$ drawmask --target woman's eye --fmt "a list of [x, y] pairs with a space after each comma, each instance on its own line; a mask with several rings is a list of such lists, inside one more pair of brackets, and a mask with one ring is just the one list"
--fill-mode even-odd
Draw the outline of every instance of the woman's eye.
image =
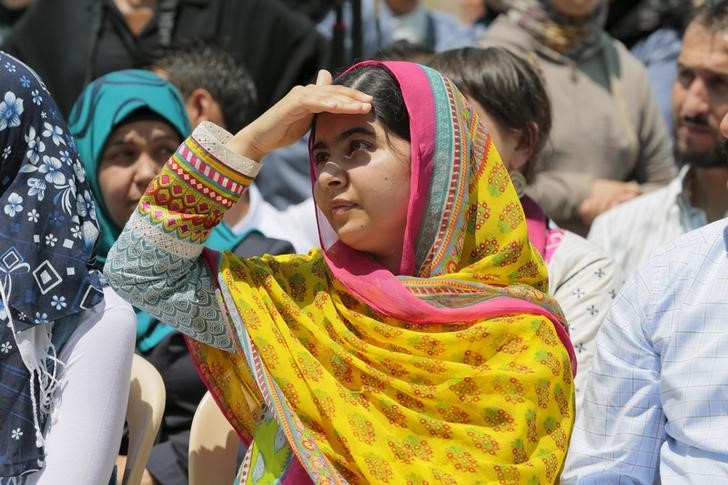
[[313, 158], [314, 162], [315, 165], [319, 165], [327, 161], [328, 159], [328, 154], [324, 152], [318, 152], [313, 154]]
[[112, 154], [111, 158], [118, 162], [130, 161], [134, 159], [134, 155], [135, 155], [134, 151], [130, 150], [120, 150]]
[[175, 153], [175, 149], [173, 149], [169, 147], [162, 147], [157, 150], [155, 158], [157, 160], [161, 160], [165, 162]]
[[352, 141], [350, 145], [349, 150], [348, 156], [352, 156], [354, 153], [360, 150], [367, 150], [371, 148], [370, 144], [364, 141], [358, 140], [354, 140], [356, 141]]

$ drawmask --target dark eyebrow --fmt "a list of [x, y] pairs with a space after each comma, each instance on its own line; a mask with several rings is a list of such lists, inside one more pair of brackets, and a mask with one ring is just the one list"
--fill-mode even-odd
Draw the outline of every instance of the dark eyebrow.
[[677, 65], [678, 71], [687, 70], [685, 71], [690, 71], [696, 75], [701, 76], [709, 75], [724, 78], [728, 78], [728, 71], [719, 70], [698, 66], [685, 64], [683, 61], [678, 60]]
[[[375, 133], [373, 129], [366, 127], [358, 126], [345, 131], [340, 134], [335, 138], [334, 142], [339, 142], [344, 140], [355, 135], [375, 136]], [[312, 151], [314, 150], [321, 149], [326, 147], [326, 143], [319, 141], [312, 146]]]
[[173, 141], [176, 143], [180, 143], [180, 138], [182, 138], [177, 135], [173, 134], [163, 134], [161, 135], [153, 138], [150, 140], [154, 142], [158, 141], [162, 141], [167, 140]]
[[122, 139], [118, 139], [108, 143], [105, 148], [109, 148], [113, 146], [120, 146], [128, 144], [131, 144], [132, 142]]
[[[178, 135], [170, 134], [162, 134], [162, 135], [154, 137], [149, 141], [154, 142], [169, 140], [179, 144], [180, 137]], [[114, 146], [121, 146], [135, 143], [132, 141], [121, 138], [108, 143], [105, 148], [108, 148]]]

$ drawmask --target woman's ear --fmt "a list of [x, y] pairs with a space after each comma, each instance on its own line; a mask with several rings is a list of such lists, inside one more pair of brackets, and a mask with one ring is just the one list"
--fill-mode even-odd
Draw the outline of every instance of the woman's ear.
[[540, 136], [540, 131], [538, 125], [534, 122], [529, 122], [527, 130], [519, 131], [519, 138], [510, 160], [510, 166], [512, 170], [522, 171], [527, 165], [533, 155]]
[[210, 121], [224, 127], [224, 119], [220, 107], [218, 103], [209, 91], [203, 88], [196, 88], [190, 93], [185, 102], [186, 110], [191, 124], [193, 128], [203, 121]]

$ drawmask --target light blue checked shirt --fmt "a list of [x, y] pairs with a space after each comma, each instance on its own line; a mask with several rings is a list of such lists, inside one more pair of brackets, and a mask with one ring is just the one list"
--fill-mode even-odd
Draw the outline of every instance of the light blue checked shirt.
[[597, 352], [585, 392], [583, 409], [579, 412], [562, 478], [563, 484], [645, 484], [660, 483], [728, 483], [728, 218], [685, 235], [654, 253], [626, 282], [602, 326], [597, 337]]

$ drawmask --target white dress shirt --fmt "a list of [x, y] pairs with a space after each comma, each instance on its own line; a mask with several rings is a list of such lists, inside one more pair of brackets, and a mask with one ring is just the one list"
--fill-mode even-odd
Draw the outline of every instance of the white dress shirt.
[[562, 478], [564, 484], [607, 484], [698, 483], [703, 484], [728, 483], [728, 219], [724, 219], [679, 238], [653, 254], [628, 278], [599, 332], [590, 381], [585, 390], [584, 404], [577, 418]]
[[689, 166], [684, 166], [676, 179], [666, 186], [621, 204], [597, 217], [591, 227], [587, 239], [603, 249], [614, 258], [627, 275], [648, 255], [656, 248], [683, 235], [687, 232], [703, 226], [707, 224], [707, 218], [703, 210], [691, 206], [687, 187], [690, 173]]
[[316, 218], [316, 210], [312, 196], [298, 204], [290, 206], [283, 210], [279, 210], [263, 199], [259, 190], [255, 185], [251, 185], [248, 190], [250, 199], [248, 212], [245, 217], [230, 229], [235, 234], [243, 234], [254, 229], [260, 231], [264, 236], [290, 242], [293, 246], [296, 253], [301, 254], [306, 254], [312, 249], [320, 246]]

